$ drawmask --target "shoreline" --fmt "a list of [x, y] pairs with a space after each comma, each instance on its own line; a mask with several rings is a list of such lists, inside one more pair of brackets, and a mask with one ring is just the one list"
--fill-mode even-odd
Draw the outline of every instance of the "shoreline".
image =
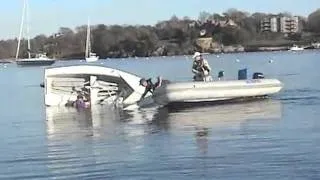
[[[222, 50], [210, 52], [205, 51], [200, 53], [207, 55], [216, 55], [227, 54], [244, 53], [248, 53], [267, 52], [279, 52], [286, 51], [290, 52], [290, 51], [290, 47], [279, 46], [271, 47], [260, 46], [258, 47], [248, 47], [241, 49], [237, 49], [238, 46], [227, 46], [230, 48], [227, 50]], [[193, 54], [174, 54], [176, 55], [158, 56], [151, 56], [131, 57], [124, 57], [126, 56], [120, 57], [108, 57], [102, 59], [123, 59], [134, 58], [138, 59], [143, 58], [165, 57], [184, 56], [190, 56]], [[11, 58], [9, 59], [0, 59], [0, 64], [7, 64], [14, 63], [16, 62], [15, 58]], [[70, 57], [68, 58], [58, 58], [55, 60], [60, 61], [82, 60], [81, 58], [75, 57]], [[310, 50], [319, 50], [320, 52], [320, 48], [310, 48], [306, 47], [304, 50], [298, 51], [300, 52]], [[84, 62], [86, 60], [84, 59], [83, 59]], [[295, 52], [293, 51], [291, 51], [291, 52]]]

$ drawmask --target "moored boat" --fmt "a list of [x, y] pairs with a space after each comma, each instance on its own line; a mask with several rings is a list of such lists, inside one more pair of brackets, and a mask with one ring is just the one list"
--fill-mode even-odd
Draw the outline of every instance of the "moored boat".
[[87, 32], [86, 43], [85, 58], [86, 62], [94, 62], [99, 60], [99, 56], [97, 56], [97, 54], [91, 51], [91, 33], [90, 22], [88, 18]]
[[296, 46], [298, 45], [294, 45], [288, 50], [291, 51], [301, 51], [305, 49], [302, 47]]
[[35, 54], [37, 55], [33, 58], [18, 59], [16, 60], [16, 64], [20, 66], [49, 66], [55, 63], [55, 60], [53, 59], [48, 58], [45, 54]]
[[23, 33], [23, 29], [25, 18], [28, 20], [29, 19], [28, 14], [29, 14], [28, 10], [29, 5], [28, 0], [24, 0], [22, 18], [18, 42], [16, 54], [16, 64], [20, 66], [47, 66], [51, 65], [56, 62], [55, 61], [54, 59], [51, 59], [47, 57], [46, 53], [34, 53], [34, 55], [31, 54], [31, 45], [29, 33], [29, 24], [27, 24], [27, 47], [27, 51], [28, 57], [19, 59], [20, 49], [21, 42], [21, 38]]

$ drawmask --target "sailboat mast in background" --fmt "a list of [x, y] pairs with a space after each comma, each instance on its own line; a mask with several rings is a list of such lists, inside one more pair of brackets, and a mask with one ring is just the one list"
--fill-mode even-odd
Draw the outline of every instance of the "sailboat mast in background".
[[90, 33], [91, 35], [90, 30], [90, 19], [88, 18], [87, 30], [86, 43], [85, 58], [88, 58], [90, 53], [90, 45], [91, 47], [90, 40]]
[[98, 60], [99, 59], [99, 55], [98, 57], [95, 52], [94, 54], [91, 50], [91, 32], [90, 23], [90, 19], [88, 18], [87, 32], [86, 43], [85, 58], [87, 62], [93, 62]]
[[28, 0], [24, 0], [23, 5], [23, 7], [21, 19], [20, 30], [19, 34], [18, 43], [16, 54], [16, 59], [18, 59], [20, 49], [22, 34], [23, 32], [24, 22], [26, 11], [26, 6], [27, 2], [26, 1]]

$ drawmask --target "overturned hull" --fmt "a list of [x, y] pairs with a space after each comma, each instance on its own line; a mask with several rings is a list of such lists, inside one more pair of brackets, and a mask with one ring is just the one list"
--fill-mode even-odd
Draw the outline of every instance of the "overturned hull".
[[164, 85], [156, 90], [153, 95], [155, 102], [159, 104], [164, 105], [175, 103], [188, 103], [211, 102], [218, 102], [236, 99], [243, 98], [249, 98], [265, 96], [277, 93], [282, 89], [282, 84], [279, 80], [275, 79], [253, 79], [251, 80], [236, 80], [224, 81], [202, 82], [183, 82], [171, 83]]
[[123, 71], [111, 68], [91, 65], [79, 65], [75, 66], [47, 68], [45, 71], [44, 85], [45, 89], [45, 102], [46, 106], [64, 106], [80, 99], [86, 103], [91, 105], [96, 104], [101, 104], [120, 103], [124, 105], [129, 105], [135, 103], [140, 99], [141, 95], [144, 91], [143, 87], [139, 86], [140, 77]]

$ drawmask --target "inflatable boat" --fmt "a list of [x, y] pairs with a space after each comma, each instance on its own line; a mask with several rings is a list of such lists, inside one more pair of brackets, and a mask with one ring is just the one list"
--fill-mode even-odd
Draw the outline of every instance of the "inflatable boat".
[[255, 79], [226, 80], [215, 81], [207, 82], [176, 82], [165, 84], [155, 90], [153, 97], [154, 101], [158, 104], [162, 105], [166, 105], [174, 103], [189, 103], [210, 102], [214, 102], [230, 100], [263, 97], [274, 94], [278, 93], [282, 89], [283, 85], [279, 80], [275, 79], [265, 79], [261, 77], [256, 76]]

